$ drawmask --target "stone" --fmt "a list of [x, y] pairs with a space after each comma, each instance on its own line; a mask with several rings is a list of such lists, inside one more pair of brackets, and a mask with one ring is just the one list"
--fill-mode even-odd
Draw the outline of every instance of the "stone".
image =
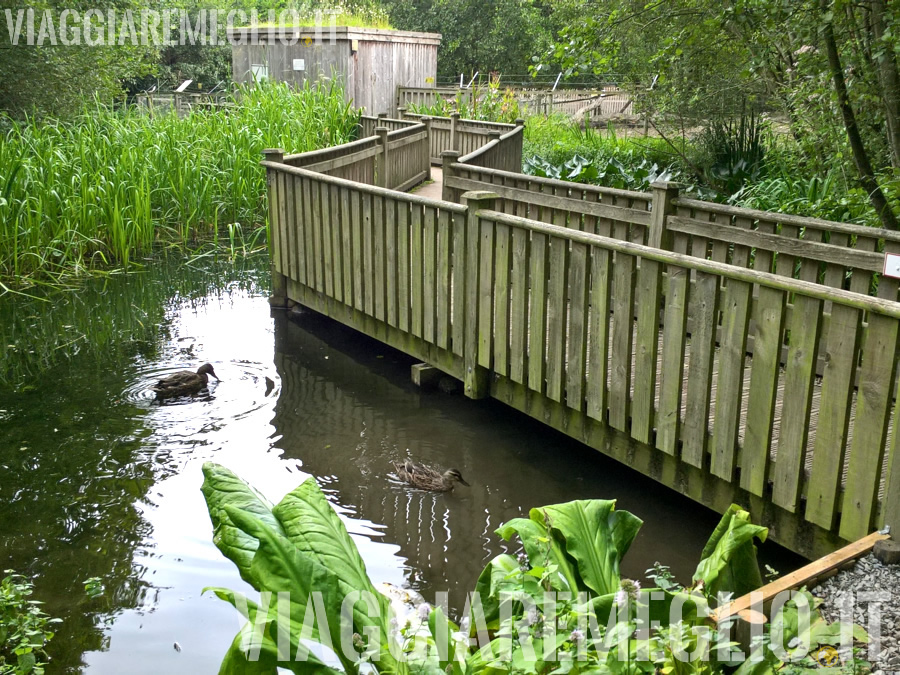
[[895, 565], [900, 564], [900, 542], [890, 539], [876, 542], [873, 553], [880, 562], [890, 565]]

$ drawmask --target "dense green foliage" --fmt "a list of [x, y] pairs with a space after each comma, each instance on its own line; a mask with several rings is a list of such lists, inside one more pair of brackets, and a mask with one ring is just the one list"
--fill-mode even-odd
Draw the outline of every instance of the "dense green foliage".
[[0, 583], [0, 675], [42, 675], [48, 658], [45, 649], [48, 642], [54, 637], [53, 625], [60, 620], [50, 618], [41, 610], [38, 602], [29, 598], [33, 591], [33, 584], [24, 577], [7, 569]]
[[[641, 528], [641, 520], [607, 500], [582, 500], [532, 509], [527, 518], [515, 518], [496, 531], [504, 539], [518, 538], [524, 551], [517, 557], [502, 553], [487, 564], [476, 585], [461, 627], [454, 624], [440, 608], [421, 603], [410, 616], [375, 590], [354, 542], [313, 478], [308, 479], [274, 506], [223, 466], [206, 463], [202, 490], [214, 525], [214, 544], [237, 566], [242, 578], [261, 593], [258, 604], [228, 589], [210, 589], [240, 611], [248, 621], [235, 638], [222, 663], [220, 673], [275, 673], [277, 668], [296, 673], [329, 675], [368, 672], [460, 675], [582, 673], [719, 673], [738, 664], [732, 643], [707, 621], [708, 612], [724, 597], [746, 593], [762, 585], [754, 541], [767, 537], [767, 529], [751, 524], [748, 513], [735, 505], [725, 514], [704, 549], [690, 588], [681, 587], [660, 564], [647, 574], [658, 586], [643, 590], [639, 582], [621, 577], [621, 562]], [[809, 632], [803, 634], [796, 600], [787, 603], [773, 620], [803, 673], [815, 663], [799, 663], [807, 651], [821, 644], [837, 644], [841, 627], [826, 624], [814, 610]], [[754, 645], [760, 659], [740, 667], [741, 675], [774, 673], [784, 665], [780, 644], [768, 638]], [[335, 654], [330, 662], [322, 661], [322, 645]], [[865, 641], [865, 633], [856, 627], [854, 636]]]
[[266, 222], [264, 171], [259, 165], [262, 149], [279, 146], [292, 153], [348, 142], [355, 135], [359, 116], [345, 103], [339, 86], [310, 88], [297, 93], [282, 85], [238, 89], [233, 98], [234, 107], [225, 111], [196, 110], [182, 120], [173, 114], [151, 116], [134, 109], [116, 110], [99, 103], [85, 107], [73, 122], [7, 122], [0, 148], [0, 284], [20, 283], [25, 278], [55, 278], [110, 264], [128, 265], [135, 253], [146, 252], [156, 243], [173, 243], [187, 246], [200, 237], [252, 238]]

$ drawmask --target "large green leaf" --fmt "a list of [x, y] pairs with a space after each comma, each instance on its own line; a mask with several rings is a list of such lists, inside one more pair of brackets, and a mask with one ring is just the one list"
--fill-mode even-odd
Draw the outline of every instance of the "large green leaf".
[[314, 558], [333, 573], [347, 589], [377, 593], [367, 574], [366, 568], [356, 546], [333, 507], [327, 500], [314, 479], [309, 478], [294, 490], [286, 495], [273, 510], [274, 515], [282, 526], [286, 537], [299, 549]]
[[225, 506], [230, 506], [243, 512], [253, 514], [277, 532], [284, 534], [282, 527], [272, 512], [272, 506], [263, 496], [225, 467], [211, 462], [203, 464], [204, 481], [201, 489], [206, 501], [214, 529], [213, 541], [220, 551], [237, 566], [242, 578], [258, 590], [262, 590], [250, 574], [251, 563], [258, 546], [257, 539], [236, 526], [226, 512]]
[[516, 574], [519, 570], [519, 564], [517, 559], [507, 554], [500, 554], [491, 560], [482, 572], [476, 583], [474, 597], [480, 599], [483, 617], [475, 617], [476, 607], [475, 603], [471, 608], [470, 622], [472, 634], [483, 624], [489, 630], [496, 630], [498, 626], [500, 613], [500, 595], [504, 580]]
[[641, 520], [627, 511], [615, 511], [615, 500], [579, 500], [531, 510], [531, 519], [536, 521], [540, 519], [547, 528], [561, 535], [565, 543], [565, 552], [576, 561], [580, 578], [587, 588], [599, 595], [605, 595], [617, 591], [620, 583], [620, 565], [622, 558], [630, 547], [642, 524]]
[[551, 584], [555, 590], [576, 592], [581, 588], [577, 569], [572, 559], [567, 556], [563, 543], [549, 531], [540, 515], [535, 519], [536, 509], [532, 509], [530, 519], [518, 518], [513, 519], [496, 530], [497, 534], [506, 540], [510, 540], [513, 534], [517, 534], [524, 547], [526, 554], [532, 567], [548, 568], [552, 565], [556, 566], [557, 574], [551, 577]]
[[301, 551], [288, 539], [257, 517], [232, 506], [226, 506], [225, 510], [235, 525], [257, 539], [259, 545], [251, 566], [251, 573], [259, 582], [263, 589], [274, 593], [285, 592], [290, 593], [290, 621], [298, 626], [302, 625], [313, 590], [321, 594], [330, 642], [346, 673], [353, 673], [357, 670], [355, 660], [346, 655], [341, 648], [342, 625], [341, 608], [345, 596], [340, 587], [337, 577], [311, 556]]
[[[275, 675], [279, 667], [301, 675], [338, 675], [339, 671], [334, 670], [323, 663], [303, 645], [299, 644], [300, 627], [291, 621], [291, 637], [288, 659], [279, 661], [277, 638], [278, 631], [277, 612], [275, 603], [270, 604], [267, 615], [263, 618], [259, 616], [260, 609], [258, 605], [241, 594], [222, 588], [207, 588], [202, 592], [211, 591], [218, 597], [238, 609], [248, 621], [233, 640], [220, 666], [219, 675]], [[259, 641], [258, 650], [248, 648], [254, 639]]]
[[309, 478], [294, 490], [286, 495], [273, 510], [287, 537], [300, 551], [314, 559], [335, 577], [341, 597], [356, 591], [370, 594], [377, 601], [379, 608], [377, 616], [371, 617], [358, 603], [354, 608], [354, 628], [360, 633], [365, 626], [377, 626], [381, 632], [381, 643], [385, 645], [389, 629], [390, 603], [385, 596], [377, 591], [368, 576], [364, 562], [343, 523], [313, 478]]
[[732, 505], [724, 515], [703, 550], [700, 562], [693, 578], [695, 582], [703, 582], [707, 595], [713, 597], [720, 593], [732, 593], [738, 597], [759, 588], [762, 584], [762, 578], [757, 560], [757, 549], [753, 542], [755, 537], [764, 542], [769, 531], [765, 527], [754, 525], [750, 520], [750, 514], [737, 505]]

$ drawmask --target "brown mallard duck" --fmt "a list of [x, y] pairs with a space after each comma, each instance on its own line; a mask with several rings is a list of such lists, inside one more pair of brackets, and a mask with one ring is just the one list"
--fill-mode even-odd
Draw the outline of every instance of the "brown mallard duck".
[[442, 492], [452, 491], [456, 482], [469, 486], [457, 469], [449, 469], [442, 473], [433, 468], [407, 460], [401, 463], [394, 463], [395, 469], [400, 479], [414, 487], [426, 490]]
[[196, 372], [186, 371], [180, 371], [162, 379], [150, 389], [156, 393], [156, 400], [162, 400], [185, 396], [193, 396], [208, 386], [209, 375], [220, 381], [211, 364], [205, 362]]

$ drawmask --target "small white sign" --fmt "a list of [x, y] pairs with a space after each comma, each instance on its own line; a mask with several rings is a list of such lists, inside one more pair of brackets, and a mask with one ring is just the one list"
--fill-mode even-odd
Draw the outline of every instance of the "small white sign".
[[192, 84], [193, 80], [189, 79], [183, 82], [175, 91], [177, 93], [181, 93], [183, 92]]
[[305, 59], [293, 59], [293, 71], [305, 71]]
[[883, 275], [887, 277], [900, 278], [900, 254], [895, 254], [887, 253], [885, 256]]

